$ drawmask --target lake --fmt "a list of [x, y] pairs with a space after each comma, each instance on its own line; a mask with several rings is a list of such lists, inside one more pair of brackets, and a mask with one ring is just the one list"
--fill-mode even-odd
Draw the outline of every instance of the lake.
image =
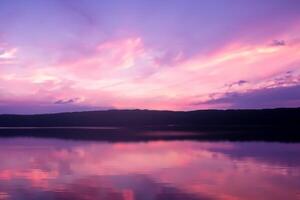
[[45, 138], [19, 137], [11, 138], [0, 138], [0, 200], [10, 199], [15, 200], [26, 200], [75, 199], [128, 200], [209, 200], [217, 199], [228, 200], [247, 199], [251, 200], [270, 199], [275, 200], [292, 199], [300, 199], [300, 143], [258, 142], [211, 142], [187, 140], [164, 141], [164, 140], [137, 142], [116, 142], [69, 140]]

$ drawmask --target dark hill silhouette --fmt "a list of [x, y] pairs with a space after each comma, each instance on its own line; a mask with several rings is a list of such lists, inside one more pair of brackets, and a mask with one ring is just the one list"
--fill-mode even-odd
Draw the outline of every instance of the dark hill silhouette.
[[113, 142], [126, 141], [175, 140], [210, 140], [217, 141], [221, 140], [240, 141], [267, 141], [296, 142], [300, 141], [300, 108], [286, 108], [283, 109], [243, 110], [204, 110], [184, 112], [166, 111], [136, 110], [117, 110], [64, 113], [31, 115], [0, 115], [0, 137], [39, 137], [84, 140], [97, 140]]
[[138, 127], [149, 128], [154, 127], [167, 128], [191, 128], [196, 129], [234, 127], [267, 127], [300, 128], [300, 108], [281, 108], [279, 109], [245, 110], [203, 110], [183, 112], [184, 111], [163, 111], [141, 110], [118, 110], [96, 111], [77, 112], [50, 114], [26, 115], [0, 115], [0, 127], [57, 127], [84, 126], [102, 126], [125, 127]]

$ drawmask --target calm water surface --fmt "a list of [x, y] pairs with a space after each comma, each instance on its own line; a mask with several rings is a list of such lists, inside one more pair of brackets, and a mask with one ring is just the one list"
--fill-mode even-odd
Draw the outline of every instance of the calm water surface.
[[111, 143], [101, 142], [71, 141], [55, 139], [16, 138], [1, 138], [0, 143], [0, 200], [8, 199], [19, 200], [77, 199], [126, 200], [205, 200], [218, 199], [231, 200], [242, 199], [257, 200], [261, 199], [286, 200], [300, 199], [300, 144], [252, 142], [207, 142], [185, 141], [164, 141], [129, 143]]

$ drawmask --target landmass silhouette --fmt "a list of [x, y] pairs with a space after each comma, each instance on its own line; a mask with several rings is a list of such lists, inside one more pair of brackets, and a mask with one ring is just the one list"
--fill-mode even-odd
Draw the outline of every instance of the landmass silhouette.
[[217, 140], [263, 140], [286, 141], [300, 141], [300, 108], [277, 108], [278, 109], [242, 110], [210, 110], [184, 111], [166, 111], [144, 110], [117, 110], [95, 111], [28, 115], [0, 115], [0, 136], [29, 136], [56, 137], [75, 139], [95, 139], [113, 141], [167, 139], [194, 139]]

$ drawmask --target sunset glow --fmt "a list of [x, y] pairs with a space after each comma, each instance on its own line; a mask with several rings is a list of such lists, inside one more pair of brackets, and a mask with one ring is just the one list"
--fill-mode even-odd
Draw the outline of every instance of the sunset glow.
[[167, 1], [111, 1], [83, 0], [39, 1], [35, 0], [23, 1], [1, 0], [0, 8], [0, 113], [38, 113], [106, 109], [158, 109], [181, 110], [208, 109], [300, 107], [300, 0], [257, 0], [251, 1], [223, 0], [185, 1], [181, 0]]

